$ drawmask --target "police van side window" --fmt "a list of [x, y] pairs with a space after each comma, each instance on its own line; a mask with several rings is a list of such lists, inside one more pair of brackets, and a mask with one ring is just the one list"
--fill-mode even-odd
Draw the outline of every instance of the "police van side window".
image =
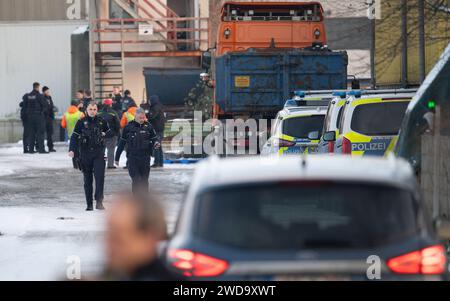
[[340, 124], [339, 124], [341, 117], [342, 119], [343, 110], [344, 106], [341, 106], [338, 111], [338, 113], [335, 126], [336, 128], [337, 129], [338, 129]]
[[360, 105], [355, 108], [351, 122], [351, 129], [356, 132], [369, 136], [384, 135], [397, 135], [398, 133], [409, 102], [383, 102], [379, 103], [375, 103]]
[[334, 106], [332, 105], [334, 104], [330, 104], [330, 106], [328, 108], [325, 119], [323, 130], [322, 132], [324, 133], [328, 131], [330, 128], [332, 111]]
[[346, 104], [340, 109], [342, 110], [340, 118], [338, 118], [338, 124], [339, 134], [342, 134], [343, 132], [344, 125], [345, 119], [345, 113], [347, 106], [347, 104]]

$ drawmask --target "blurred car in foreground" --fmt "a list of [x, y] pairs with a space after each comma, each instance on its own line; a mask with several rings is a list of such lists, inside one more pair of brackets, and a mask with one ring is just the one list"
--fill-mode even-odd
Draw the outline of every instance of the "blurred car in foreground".
[[225, 159], [211, 158], [199, 164], [183, 207], [173, 236], [167, 245], [166, 254], [167, 263], [171, 269], [193, 280], [351, 280], [367, 280], [368, 257], [374, 255], [380, 259], [380, 280], [404, 280], [445, 279], [447, 270], [447, 261], [444, 248], [437, 238], [416, 186], [416, 181], [408, 163], [402, 160], [375, 158], [354, 158], [347, 156], [317, 156], [260, 157]]

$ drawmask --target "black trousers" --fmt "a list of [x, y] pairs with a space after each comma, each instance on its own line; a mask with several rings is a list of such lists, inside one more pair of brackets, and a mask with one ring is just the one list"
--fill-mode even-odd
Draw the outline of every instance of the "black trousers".
[[39, 114], [32, 114], [27, 117], [26, 127], [25, 131], [27, 131], [28, 139], [28, 146], [30, 150], [33, 150], [35, 143], [38, 152], [45, 152], [44, 144], [45, 122], [45, 117]]
[[29, 131], [30, 129], [28, 125], [27, 126], [27, 121], [23, 120], [22, 122], [24, 130], [23, 131], [23, 147], [24, 153], [31, 151], [34, 149], [34, 143], [33, 145], [33, 149], [30, 148], [29, 143]]
[[128, 168], [129, 174], [132, 180], [132, 191], [134, 194], [139, 193], [147, 193], [149, 190], [149, 185], [150, 163], [150, 156], [137, 157], [129, 156], [128, 159]]
[[[104, 190], [105, 168], [106, 164], [103, 152], [101, 153], [97, 152], [93, 153], [86, 152], [81, 154], [81, 161], [82, 169], [84, 177], [84, 187], [86, 199], [86, 204], [91, 205], [94, 199], [98, 202], [102, 202], [104, 198]], [[95, 194], [93, 198], [93, 184], [95, 178]]]
[[[154, 164], [161, 167], [164, 165], [164, 161], [162, 145], [161, 144], [160, 148], [156, 149], [154, 149], [154, 157], [155, 159]], [[160, 137], [161, 140], [161, 142], [164, 136], [164, 132], [157, 132], [156, 134]]]
[[52, 137], [54, 132], [53, 127], [53, 120], [49, 118], [46, 121], [46, 128], [47, 146], [49, 150], [50, 150], [54, 148], [54, 145]]

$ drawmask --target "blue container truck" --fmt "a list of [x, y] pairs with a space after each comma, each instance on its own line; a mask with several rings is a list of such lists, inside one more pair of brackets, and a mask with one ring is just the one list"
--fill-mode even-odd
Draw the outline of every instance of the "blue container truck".
[[233, 118], [237, 115], [255, 118], [273, 118], [295, 90], [322, 90], [347, 89], [347, 71], [348, 59], [346, 51], [331, 51], [325, 48], [321, 50], [291, 49], [250, 49], [244, 52], [227, 53], [215, 59], [215, 108], [218, 119]]

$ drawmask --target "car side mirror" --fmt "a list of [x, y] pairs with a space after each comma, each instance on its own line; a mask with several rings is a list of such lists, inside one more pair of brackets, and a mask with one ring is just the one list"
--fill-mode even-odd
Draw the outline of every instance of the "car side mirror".
[[450, 220], [439, 219], [435, 222], [435, 226], [437, 233], [438, 238], [444, 241], [450, 241]]
[[310, 132], [308, 135], [308, 139], [311, 140], [318, 140], [320, 139], [320, 135], [319, 131], [312, 131], [314, 132]]
[[330, 131], [326, 132], [323, 136], [323, 140], [326, 142], [332, 142], [336, 141], [336, 132], [334, 131]]

